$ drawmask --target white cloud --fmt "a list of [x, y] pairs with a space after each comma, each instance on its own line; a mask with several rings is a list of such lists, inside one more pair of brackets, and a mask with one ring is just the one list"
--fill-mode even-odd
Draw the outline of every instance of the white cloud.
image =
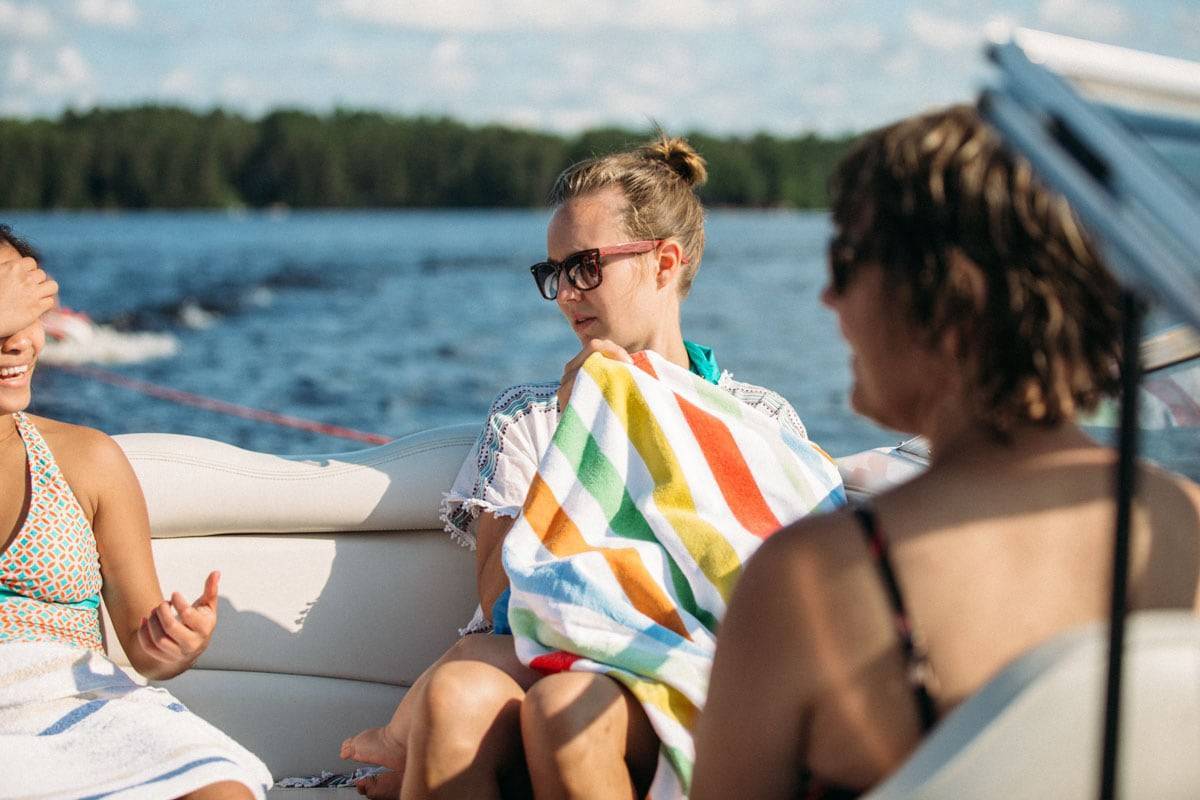
[[140, 14], [134, 0], [77, 0], [74, 10], [77, 17], [90, 24], [103, 27], [124, 28], [129, 28], [134, 26], [140, 18]]
[[1041, 0], [1038, 9], [1038, 18], [1041, 24], [1055, 28], [1058, 32], [1069, 33], [1089, 38], [1103, 38], [1116, 36], [1126, 31], [1129, 26], [1129, 17], [1125, 10], [1114, 4], [1100, 0]]
[[68, 45], [58, 49], [48, 63], [43, 59], [37, 59], [26, 51], [16, 51], [11, 58], [9, 80], [12, 85], [30, 90], [38, 95], [60, 97], [77, 101], [90, 96], [88, 91], [93, 84], [92, 68], [78, 50]]
[[58, 69], [58, 76], [67, 87], [75, 87], [90, 81], [91, 77], [91, 71], [90, 67], [79, 51], [73, 47], [62, 47], [56, 54], [56, 65]]
[[905, 78], [916, 74], [921, 64], [920, 52], [916, 47], [907, 46], [885, 58], [882, 64], [883, 71], [892, 78]]
[[434, 0], [413, 0], [409, 3], [390, 0], [329, 0], [323, 9], [326, 14], [394, 27], [450, 32], [470, 32], [540, 30], [575, 30], [600, 27], [652, 30], [696, 30], [715, 29], [732, 24], [738, 19], [738, 10], [731, 4], [714, 0], [560, 0], [548, 3], [543, 0], [461, 0], [451, 3]]
[[344, 44], [339, 44], [330, 47], [324, 54], [323, 58], [333, 70], [342, 75], [361, 75], [370, 73], [378, 64], [378, 57], [370, 51]]
[[35, 74], [35, 70], [32, 59], [28, 52], [21, 50], [17, 50], [13, 54], [10, 60], [9, 69], [9, 80], [13, 83], [18, 85], [27, 84], [32, 80]]
[[447, 38], [439, 42], [433, 49], [430, 55], [431, 78], [438, 87], [446, 91], [460, 93], [468, 90], [476, 84], [476, 73], [466, 61], [466, 48], [460, 38]]
[[161, 79], [159, 88], [165, 94], [177, 97], [193, 95], [197, 88], [197, 78], [194, 72], [185, 68], [179, 67], [170, 71]]
[[24, 5], [4, 0], [0, 0], [0, 38], [26, 39], [43, 39], [54, 31], [54, 21], [50, 14], [42, 8], [29, 4]]
[[983, 40], [983, 28], [952, 18], [935, 14], [921, 9], [916, 9], [908, 12], [906, 19], [908, 30], [924, 45], [938, 50], [949, 51], [968, 49], [979, 45]]
[[244, 103], [255, 99], [256, 91], [255, 85], [247, 76], [237, 73], [225, 75], [221, 81], [220, 93], [224, 99], [238, 103]]

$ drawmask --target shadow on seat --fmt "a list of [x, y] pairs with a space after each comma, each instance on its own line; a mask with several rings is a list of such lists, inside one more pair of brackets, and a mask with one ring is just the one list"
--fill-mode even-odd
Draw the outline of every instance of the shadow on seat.
[[[946, 718], [898, 771], [864, 797], [871, 800], [965, 798], [1081, 798], [1098, 796], [1108, 633], [1106, 624], [1098, 623], [1057, 636], [1014, 661]], [[1128, 800], [1200, 797], [1200, 620], [1187, 611], [1151, 611], [1130, 615], [1126, 637], [1118, 797]]]

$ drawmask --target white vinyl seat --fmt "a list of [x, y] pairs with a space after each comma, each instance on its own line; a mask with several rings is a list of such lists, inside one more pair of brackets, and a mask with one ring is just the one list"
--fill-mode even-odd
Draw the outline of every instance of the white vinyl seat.
[[[901, 769], [865, 796], [871, 800], [972, 798], [976, 800], [1038, 798], [1090, 798], [1098, 795], [1107, 652], [1107, 625], [1098, 623], [1054, 638], [1017, 659], [943, 720]], [[1186, 611], [1153, 611], [1130, 615], [1126, 637], [1117, 796], [1125, 800], [1165, 800], [1200, 797], [1200, 619]]]

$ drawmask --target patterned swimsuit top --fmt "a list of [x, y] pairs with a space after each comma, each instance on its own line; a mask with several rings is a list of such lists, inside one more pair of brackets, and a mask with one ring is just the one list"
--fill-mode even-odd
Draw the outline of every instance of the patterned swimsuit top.
[[98, 554], [92, 527], [41, 434], [22, 412], [13, 415], [25, 449], [30, 491], [26, 516], [16, 535], [0, 555], [0, 644], [7, 641], [51, 641], [102, 651], [99, 604], [102, 581]]

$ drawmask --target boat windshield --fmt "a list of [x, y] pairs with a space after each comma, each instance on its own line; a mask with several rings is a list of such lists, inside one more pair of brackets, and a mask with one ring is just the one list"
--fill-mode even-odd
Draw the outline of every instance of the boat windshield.
[[[983, 92], [980, 108], [1013, 147], [1031, 160], [1041, 177], [1067, 197], [1094, 236], [1121, 280], [1150, 302], [1142, 351], [1144, 377], [1139, 401], [1142, 455], [1200, 482], [1200, 334], [1200, 196], [1200, 64], [1035, 31], [1019, 30], [989, 51], [999, 73], [996, 85]], [[1117, 420], [1116, 403], [1106, 403], [1084, 423], [1099, 438], [1114, 442]]]
[[[1200, 482], [1200, 336], [1185, 326], [1173, 326], [1153, 334], [1144, 341], [1142, 350], [1144, 369], [1139, 405], [1142, 456]], [[1119, 417], [1116, 400], [1107, 400], [1082, 423], [1095, 438], [1114, 444]]]

